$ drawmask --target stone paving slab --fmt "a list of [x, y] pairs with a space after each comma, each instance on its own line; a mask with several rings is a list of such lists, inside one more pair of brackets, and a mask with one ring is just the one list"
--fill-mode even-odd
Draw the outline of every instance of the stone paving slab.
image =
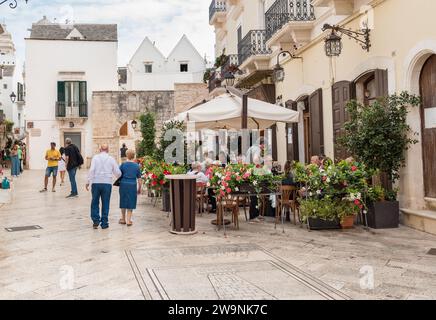
[[[240, 217], [240, 230], [227, 229], [227, 236], [209, 223], [214, 216], [206, 214], [197, 218], [198, 234], [187, 237], [170, 234], [167, 214], [154, 207], [146, 197], [140, 196], [133, 227], [119, 226], [118, 190], [114, 187], [111, 207], [110, 230], [93, 230], [89, 218], [90, 196], [84, 189], [86, 170], [78, 173], [80, 195], [78, 199], [64, 199], [69, 190], [66, 186], [59, 188], [56, 193], [39, 194], [44, 175], [44, 171], [26, 171], [24, 175], [14, 183], [14, 203], [0, 207], [0, 299], [215, 299], [436, 299], [436, 256], [427, 255], [428, 251], [436, 246], [436, 237], [401, 225], [400, 229], [367, 231], [359, 227], [352, 230], [311, 232], [303, 228], [286, 223], [284, 235], [268, 218], [264, 223], [252, 224], [246, 222], [242, 211]], [[3, 228], [39, 225], [44, 229], [9, 233]], [[362, 286], [362, 281], [370, 270], [373, 276], [373, 287]]]

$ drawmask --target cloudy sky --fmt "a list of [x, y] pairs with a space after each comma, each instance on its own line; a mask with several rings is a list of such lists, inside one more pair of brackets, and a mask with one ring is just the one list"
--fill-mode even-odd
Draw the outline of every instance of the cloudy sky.
[[[79, 23], [118, 23], [119, 43], [119, 65], [125, 65], [142, 41], [145, 36], [156, 42], [156, 46], [166, 55], [170, 52], [182, 35], [185, 33], [203, 57], [206, 53], [209, 60], [213, 60], [214, 50], [214, 35], [213, 30], [208, 24], [208, 16], [209, 0], [29, 0], [27, 5], [23, 0], [17, 0], [19, 6], [15, 9], [10, 9], [6, 3], [0, 5], [0, 22], [6, 24], [8, 29], [12, 34], [17, 50], [18, 62], [22, 62], [24, 57], [24, 38], [28, 36], [32, 22], [36, 22], [45, 15], [52, 21], [63, 22], [67, 19]], [[12, 0], [8, 0], [5, 2], [15, 2]]]

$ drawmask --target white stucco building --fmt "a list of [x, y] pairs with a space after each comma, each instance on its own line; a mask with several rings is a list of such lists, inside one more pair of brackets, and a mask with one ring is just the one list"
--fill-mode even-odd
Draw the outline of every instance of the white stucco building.
[[117, 25], [99, 24], [53, 24], [45, 18], [37, 23], [33, 24], [29, 38], [25, 38], [26, 50], [26, 111], [30, 169], [42, 169], [47, 165], [43, 154], [49, 147], [50, 142], [56, 142], [59, 146], [64, 145], [65, 138], [70, 137], [80, 149], [88, 165], [93, 153], [92, 136], [92, 124], [90, 120], [92, 112], [92, 92], [102, 90], [118, 90], [117, 69]]
[[186, 36], [184, 34], [171, 52], [168, 57], [165, 57], [148, 37], [145, 38], [131, 59], [126, 68], [120, 68], [120, 85], [121, 89], [130, 90], [143, 90], [147, 91], [160, 90], [174, 90], [174, 83], [199, 83], [203, 82], [203, 76], [206, 69], [206, 62]]
[[24, 115], [23, 104], [24, 100], [18, 100], [16, 98], [14, 103], [11, 99], [12, 92], [18, 98], [22, 98], [24, 95], [17, 96], [17, 91], [18, 87], [17, 83], [15, 47], [13, 42], [12, 35], [7, 30], [5, 25], [2, 25], [0, 30], [4, 32], [0, 32], [0, 107], [5, 119], [14, 122], [14, 128], [22, 128], [24, 121]]

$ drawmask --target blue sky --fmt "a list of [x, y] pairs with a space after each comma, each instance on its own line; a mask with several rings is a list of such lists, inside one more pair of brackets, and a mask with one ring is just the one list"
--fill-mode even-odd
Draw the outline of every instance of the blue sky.
[[48, 19], [63, 23], [66, 19], [80, 23], [118, 23], [119, 48], [118, 52], [119, 60], [119, 65], [125, 65], [129, 60], [146, 35], [147, 35], [166, 56], [185, 33], [203, 57], [207, 55], [209, 60], [213, 60], [214, 52], [214, 36], [213, 29], [208, 23], [209, 0], [61, 0], [29, 0], [27, 5], [24, 0], [17, 0], [19, 6], [15, 9], [10, 9], [6, 3], [0, 6], [0, 22], [7, 24], [7, 30], [11, 32], [16, 46], [18, 63], [22, 63], [24, 58], [24, 38], [29, 35], [29, 29], [32, 23], [37, 21], [45, 15]]

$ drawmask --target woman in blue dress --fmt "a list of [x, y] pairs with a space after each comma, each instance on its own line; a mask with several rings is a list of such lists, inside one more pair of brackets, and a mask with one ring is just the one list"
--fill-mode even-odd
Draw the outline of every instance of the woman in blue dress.
[[136, 208], [137, 202], [137, 195], [141, 193], [141, 173], [139, 165], [133, 161], [135, 157], [135, 152], [132, 150], [128, 150], [126, 154], [127, 158], [127, 161], [123, 163], [120, 167], [122, 174], [119, 191], [120, 197], [120, 207], [122, 216], [118, 223], [122, 224], [126, 224], [128, 226], [132, 226], [132, 216], [133, 212]]

